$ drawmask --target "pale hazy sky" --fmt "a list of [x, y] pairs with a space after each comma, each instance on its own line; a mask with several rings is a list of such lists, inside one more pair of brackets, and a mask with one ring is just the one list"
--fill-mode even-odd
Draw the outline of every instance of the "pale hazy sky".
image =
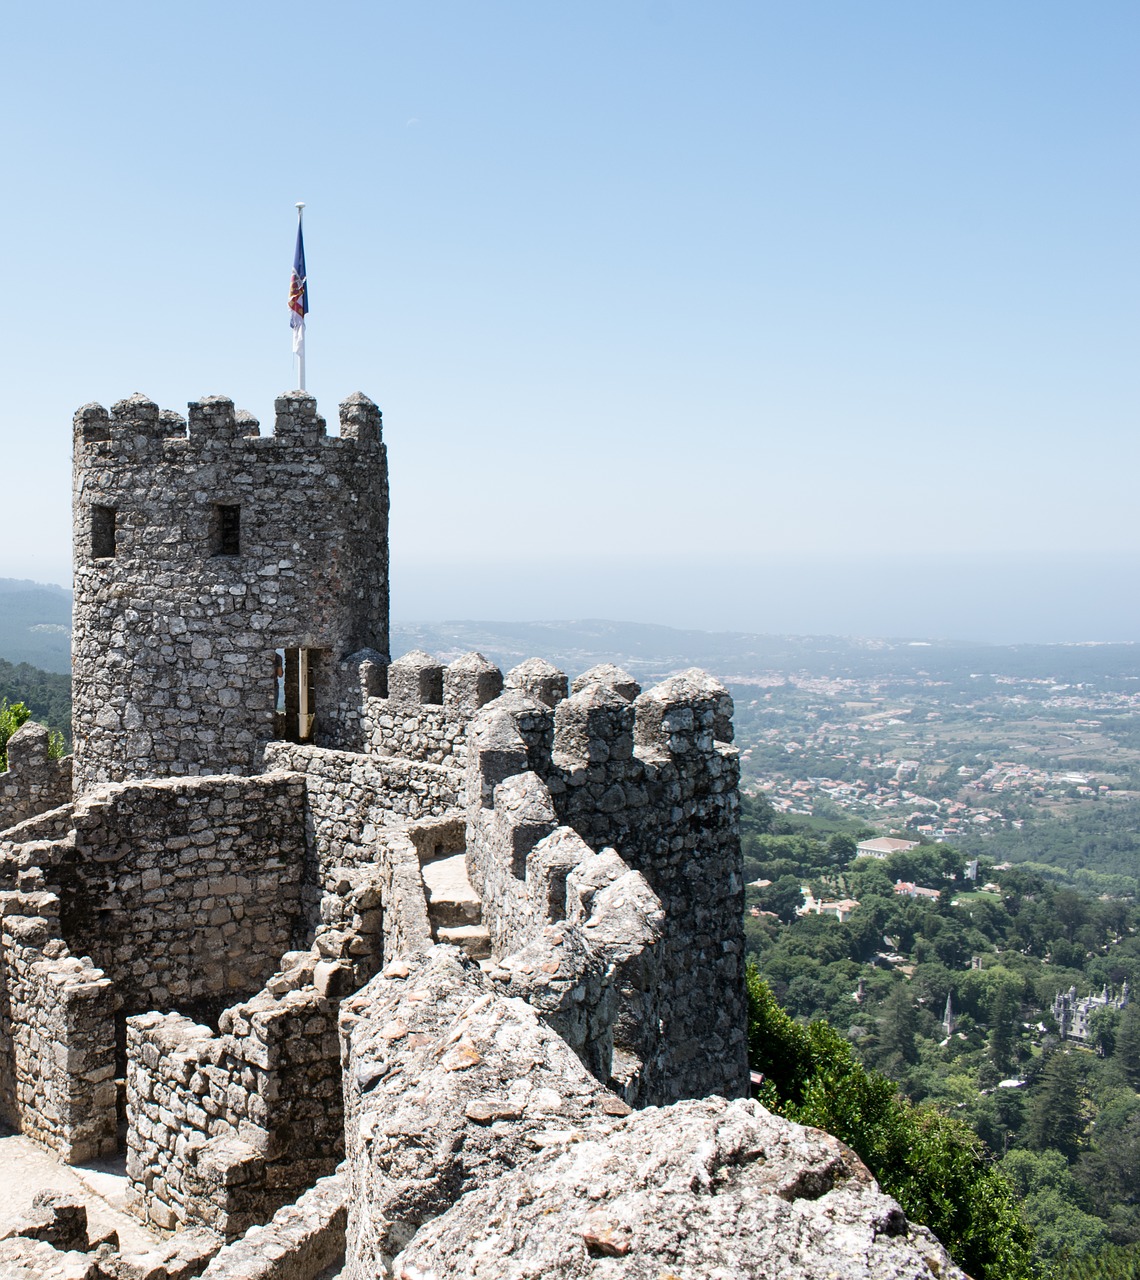
[[[170, 409], [205, 393], [224, 393], [269, 422], [274, 394], [293, 385], [285, 303], [297, 200], [304, 199], [310, 288], [309, 384], [330, 420], [344, 395], [361, 388], [382, 406], [391, 462], [394, 608], [406, 616], [550, 616], [551, 582], [575, 583], [564, 611], [702, 625], [670, 599], [655, 615], [649, 580], [740, 581], [740, 612], [723, 607], [714, 625], [755, 627], [765, 559], [847, 565], [904, 552], [912, 558], [1058, 556], [1104, 572], [1135, 599], [1140, 543], [1135, 497], [1138, 450], [1140, 8], [1132, 0], [899, 3], [619, 0], [416, 3], [129, 3], [10, 5], [3, 34], [3, 408], [0, 418], [5, 520], [0, 575], [65, 581], [69, 570], [69, 418], [79, 404], [143, 391]], [[860, 607], [898, 599], [905, 582], [869, 584]]]

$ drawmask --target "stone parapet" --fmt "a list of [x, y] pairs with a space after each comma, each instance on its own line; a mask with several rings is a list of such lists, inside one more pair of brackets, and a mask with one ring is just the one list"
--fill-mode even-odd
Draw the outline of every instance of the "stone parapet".
[[[465, 764], [467, 725], [480, 708], [499, 696], [504, 686], [500, 670], [478, 653], [467, 653], [446, 666], [423, 651], [413, 650], [389, 665], [382, 680], [377, 673], [366, 673], [361, 733], [367, 750], [376, 755], [450, 766], [462, 770]], [[379, 696], [379, 685], [384, 687], [384, 696]]]
[[61, 874], [62, 933], [74, 950], [87, 954], [112, 977], [127, 1014], [171, 1007], [212, 1017], [229, 1002], [255, 992], [302, 931], [302, 882], [305, 860], [303, 779], [295, 774], [277, 772], [248, 778], [233, 776], [110, 784], [85, 794], [74, 806], [72, 847]]
[[223, 1011], [216, 1033], [180, 1014], [148, 1013], [131, 1017], [127, 1024], [127, 1170], [131, 1191], [130, 1208], [146, 1221], [166, 1231], [187, 1224], [204, 1225], [230, 1241], [296, 1199], [319, 1178], [331, 1173], [343, 1156], [344, 1126], [337, 1016], [341, 998], [355, 990], [373, 966], [357, 967], [355, 935], [330, 929], [309, 951], [286, 954], [282, 968], [256, 997]]
[[68, 803], [72, 793], [72, 759], [68, 756], [54, 761], [49, 755], [50, 732], [44, 725], [28, 721], [7, 742], [7, 771], [0, 773], [0, 831], [7, 835], [7, 829]]
[[314, 1280], [343, 1259], [345, 1252], [347, 1212], [345, 1178], [338, 1173], [322, 1178], [294, 1204], [283, 1206], [266, 1224], [252, 1227], [240, 1238], [217, 1253], [202, 1274], [202, 1280]]
[[[49, 895], [9, 893], [0, 895], [0, 1120], [56, 1152], [64, 1162], [75, 1164], [113, 1154], [116, 1148], [115, 999], [111, 981], [86, 958], [74, 958], [60, 939]], [[27, 909], [38, 914], [16, 914]]]
[[663, 905], [666, 918], [660, 965], [661, 1050], [651, 1067], [647, 1098], [660, 1103], [717, 1092], [729, 1097], [747, 1094], [748, 1080], [744, 1028], [743, 872], [739, 836], [739, 769], [736, 749], [730, 746], [732, 701], [726, 689], [706, 673], [689, 670], [639, 694], [631, 704], [625, 673], [599, 672], [552, 708], [521, 691], [508, 692], [482, 709], [470, 727], [466, 779], [469, 842], [487, 827], [500, 783], [526, 771], [540, 779], [549, 796], [549, 823], [571, 827], [592, 849], [614, 848], [629, 867], [641, 872]]

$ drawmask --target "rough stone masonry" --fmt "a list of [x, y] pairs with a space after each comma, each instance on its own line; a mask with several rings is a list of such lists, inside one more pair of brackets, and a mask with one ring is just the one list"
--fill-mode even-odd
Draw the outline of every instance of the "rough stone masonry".
[[132, 1211], [172, 1241], [161, 1257], [128, 1258], [75, 1232], [61, 1251], [34, 1221], [13, 1239], [44, 1271], [99, 1277], [313, 1277], [341, 1259], [348, 1277], [552, 1276], [959, 1275], [934, 1239], [908, 1222], [841, 1143], [771, 1117], [747, 1098], [738, 777], [729, 692], [703, 671], [679, 672], [647, 691], [611, 664], [569, 678], [537, 657], [504, 674], [478, 653], [446, 663], [418, 650], [391, 662], [388, 651], [388, 480], [379, 409], [361, 394], [344, 401], [335, 438], [305, 393], [279, 397], [272, 436], [221, 396], [192, 403], [185, 419], [140, 396], [79, 410], [74, 421], [74, 761], [50, 762], [38, 726], [15, 735], [0, 783], [0, 1118], [73, 1163], [125, 1149]]

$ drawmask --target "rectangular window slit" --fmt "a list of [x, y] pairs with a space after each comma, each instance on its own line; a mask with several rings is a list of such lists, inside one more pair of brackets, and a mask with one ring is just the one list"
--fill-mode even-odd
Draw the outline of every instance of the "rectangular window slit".
[[116, 555], [116, 509], [107, 506], [95, 505], [91, 509], [91, 554], [93, 558], [110, 558]]
[[219, 504], [214, 506], [213, 555], [236, 556], [240, 554], [240, 505]]

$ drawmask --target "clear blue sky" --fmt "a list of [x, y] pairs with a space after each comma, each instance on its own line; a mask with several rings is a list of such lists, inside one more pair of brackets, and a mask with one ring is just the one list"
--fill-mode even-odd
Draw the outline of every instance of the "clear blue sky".
[[[171, 409], [205, 393], [226, 393], [267, 422], [274, 394], [292, 385], [286, 305], [296, 200], [304, 199], [310, 280], [309, 383], [330, 420], [342, 396], [361, 388], [383, 407], [392, 469], [394, 610], [405, 617], [603, 615], [711, 626], [794, 630], [798, 614], [765, 594], [766, 566], [806, 564], [816, 605], [830, 575], [844, 578], [828, 630], [854, 629], [840, 599], [897, 609], [911, 576], [966, 562], [1087, 564], [1139, 598], [1138, 445], [1140, 8], [1131, 0], [933, 4], [618, 0], [421, 3], [113, 3], [9, 7], [3, 81], [4, 406], [0, 422], [6, 517], [0, 575], [66, 581], [69, 559], [69, 421], [75, 406], [143, 391]], [[882, 565], [905, 552], [907, 570], [852, 587], [857, 565]]]

